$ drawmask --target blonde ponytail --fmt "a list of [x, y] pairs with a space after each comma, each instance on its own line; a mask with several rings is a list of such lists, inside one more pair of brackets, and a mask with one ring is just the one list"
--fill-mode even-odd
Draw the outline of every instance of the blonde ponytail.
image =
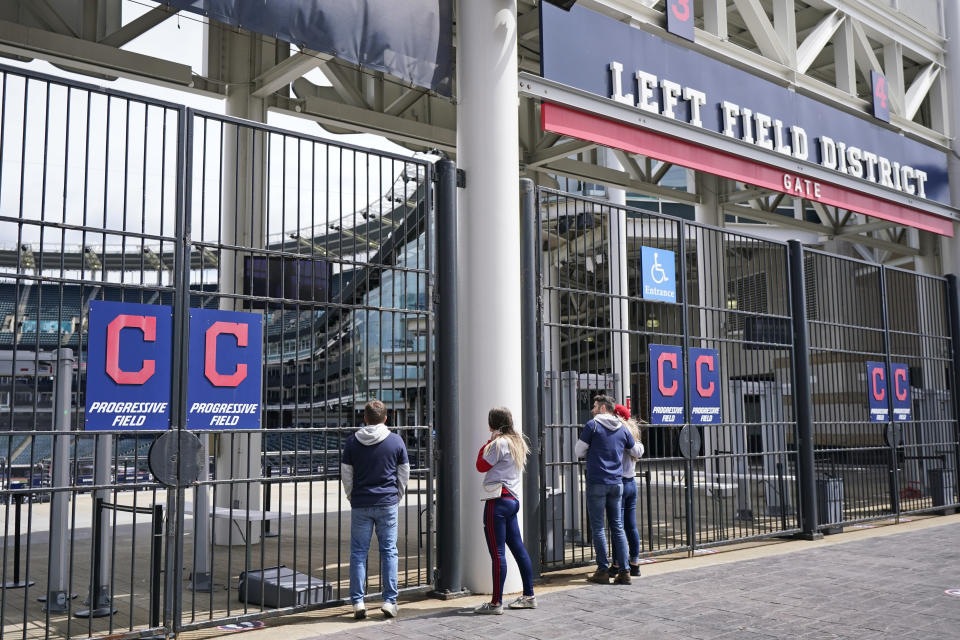
[[[506, 438], [509, 452], [519, 471], [523, 472], [529, 452], [529, 445], [526, 437], [515, 430], [511, 411], [505, 407], [495, 407], [488, 413], [488, 427], [499, 432], [498, 437]], [[489, 447], [494, 444], [495, 440], [485, 448], [485, 453], [489, 451]]]

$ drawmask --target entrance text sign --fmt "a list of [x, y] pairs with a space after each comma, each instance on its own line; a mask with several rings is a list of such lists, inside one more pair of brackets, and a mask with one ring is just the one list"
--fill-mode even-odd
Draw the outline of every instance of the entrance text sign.
[[887, 387], [886, 366], [884, 362], [867, 361], [867, 380], [870, 417], [870, 422], [885, 422], [889, 420], [889, 407], [887, 395]]
[[100, 301], [91, 301], [89, 309], [88, 355], [86, 381], [85, 430], [164, 430], [170, 427], [170, 413], [172, 342], [172, 311], [170, 306]]
[[649, 353], [651, 393], [650, 422], [654, 424], [684, 424], [684, 378], [682, 352], [681, 346], [674, 346], [649, 344]]
[[187, 400], [187, 429], [260, 429], [262, 350], [262, 315], [254, 313], [199, 309], [190, 309], [190, 351]]
[[647, 300], [655, 300], [669, 302], [676, 302], [676, 274], [674, 253], [666, 250], [643, 246], [641, 255], [643, 278], [643, 298]]
[[689, 378], [691, 411], [690, 424], [718, 424], [722, 422], [721, 409], [719, 354], [715, 349], [689, 348]]
[[[678, 44], [577, 5], [567, 12], [541, 2], [542, 77], [635, 108], [639, 119], [655, 114], [735, 139], [745, 144], [741, 157], [750, 157], [750, 146], [781, 154], [797, 162], [809, 162], [856, 179], [916, 197], [950, 205], [945, 152], [897, 133], [871, 119], [857, 116]], [[570, 42], [591, 42], [593, 47], [571, 47]]]
[[908, 365], [900, 363], [891, 363], [891, 373], [890, 378], [892, 382], [892, 387], [893, 419], [897, 422], [911, 420], [911, 406], [909, 372]]

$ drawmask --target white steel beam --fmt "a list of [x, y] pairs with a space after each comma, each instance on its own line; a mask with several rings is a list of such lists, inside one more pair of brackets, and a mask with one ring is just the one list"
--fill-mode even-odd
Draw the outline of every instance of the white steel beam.
[[119, 48], [160, 24], [180, 11], [176, 8], [161, 4], [123, 26], [100, 40], [100, 44]]
[[281, 88], [288, 85], [314, 68], [332, 59], [332, 56], [309, 50], [302, 50], [280, 62], [280, 63], [265, 71], [253, 80], [253, 87], [252, 96], [260, 98], [266, 97]]
[[783, 45], [788, 58], [788, 64], [792, 67], [796, 67], [797, 46], [796, 11], [794, 0], [773, 0], [773, 6], [774, 16], [773, 23], [778, 39]]
[[870, 71], [876, 71], [877, 73], [884, 74], [884, 70], [875, 54], [871, 45], [862, 27], [856, 23], [852, 23], [853, 30], [855, 62], [869, 86], [871, 79]]
[[322, 65], [322, 71], [344, 103], [354, 107], [370, 108], [356, 83], [356, 73], [351, 69], [346, 69], [332, 60]]
[[753, 37], [761, 51], [765, 56], [784, 65], [790, 65], [790, 59], [783, 45], [780, 41], [776, 31], [759, 0], [734, 0], [734, 4], [742, 17], [750, 33]]
[[581, 140], [573, 140], [533, 153], [527, 166], [534, 167], [546, 164], [555, 160], [566, 158], [573, 155], [596, 148], [598, 145], [594, 143]]
[[895, 41], [884, 45], [883, 55], [884, 59], [884, 73], [886, 78], [887, 92], [894, 112], [902, 114], [904, 110], [905, 82], [904, 83], [902, 46]]
[[918, 73], [913, 82], [906, 92], [905, 99], [904, 116], [908, 119], [912, 120], [915, 116], [925, 98], [929, 92], [940, 72], [940, 66], [935, 63], [931, 63]]
[[602, 184], [614, 188], [629, 189], [630, 191], [663, 198], [670, 201], [695, 205], [700, 203], [700, 195], [659, 186], [649, 182], [632, 179], [627, 172], [612, 169], [570, 159], [560, 159], [546, 165], [539, 165], [533, 169], [541, 172], [559, 174], [597, 184]]
[[797, 71], [804, 74], [812, 65], [820, 53], [833, 37], [835, 33], [844, 21], [844, 15], [839, 11], [835, 10], [821, 20], [807, 36], [799, 47], [797, 53]]
[[713, 35], [723, 40], [728, 39], [727, 0], [703, 0], [703, 9], [704, 29]]
[[853, 30], [852, 20], [845, 20], [836, 34], [834, 40], [835, 74], [835, 81], [836, 87], [850, 95], [857, 96]]
[[407, 89], [397, 98], [384, 108], [384, 113], [391, 115], [398, 116], [403, 114], [425, 95], [426, 91], [418, 89]]
[[34, 57], [85, 71], [114, 74], [128, 78], [160, 81], [182, 87], [190, 87], [193, 82], [193, 75], [189, 66], [119, 49], [105, 45], [5, 21], [0, 21], [0, 51], [14, 55]]

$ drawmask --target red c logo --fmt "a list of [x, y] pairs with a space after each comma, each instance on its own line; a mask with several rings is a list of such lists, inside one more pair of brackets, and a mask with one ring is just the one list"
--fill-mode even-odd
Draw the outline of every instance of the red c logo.
[[246, 347], [248, 343], [248, 325], [243, 323], [232, 323], [221, 321], [216, 321], [205, 332], [205, 359], [204, 374], [213, 385], [219, 387], [236, 387], [247, 377], [247, 365], [243, 363], [237, 364], [235, 371], [229, 375], [219, 374], [216, 369], [217, 348], [216, 344], [218, 335], [227, 334], [236, 336], [238, 346]]
[[125, 328], [136, 328], [141, 330], [144, 342], [154, 342], [156, 338], [156, 317], [152, 316], [118, 315], [108, 324], [107, 333], [106, 372], [117, 384], [140, 385], [147, 381], [155, 372], [155, 360], [144, 360], [140, 370], [133, 372], [120, 370], [119, 361], [119, 340], [121, 330]]
[[702, 384], [702, 368], [705, 364], [710, 371], [715, 371], [714, 357], [707, 355], [699, 355], [695, 361], [696, 387], [697, 391], [701, 398], [709, 398], [714, 394], [715, 388], [713, 380], [705, 388]]
[[676, 353], [663, 352], [657, 357], [658, 388], [662, 395], [667, 396], [671, 396], [675, 395], [678, 389], [678, 384], [677, 380], [673, 380], [671, 385], [668, 387], [664, 385], [664, 361], [669, 362], [674, 370], [678, 368], [678, 359]]
[[875, 400], [882, 401], [885, 397], [885, 387], [882, 388], [878, 387], [878, 380], [883, 381], [885, 376], [882, 368], [877, 367], [871, 371], [872, 387], [872, 393]]
[[900, 381], [906, 382], [907, 376], [906, 370], [902, 369], [897, 369], [894, 371], [895, 383], [895, 396], [900, 401], [906, 400], [907, 396], [907, 389], [904, 387], [901, 391]]

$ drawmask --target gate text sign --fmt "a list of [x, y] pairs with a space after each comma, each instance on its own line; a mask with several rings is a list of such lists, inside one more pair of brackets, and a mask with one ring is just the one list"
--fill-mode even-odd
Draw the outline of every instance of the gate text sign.
[[870, 418], [871, 422], [886, 422], [890, 420], [889, 411], [890, 403], [893, 403], [893, 421], [907, 421], [911, 419], [911, 406], [909, 372], [908, 365], [900, 363], [891, 363], [889, 375], [885, 363], [881, 362], [869, 361], [867, 365], [867, 381]]
[[170, 306], [100, 301], [91, 301], [89, 310], [88, 357], [86, 379], [85, 430], [168, 430], [170, 423], [170, 411], [172, 336], [172, 315]]
[[[893, 130], [811, 98], [683, 46], [577, 5], [567, 12], [541, 2], [542, 75], [546, 78], [637, 109], [638, 115], [655, 114], [733, 138], [752, 147], [765, 149], [801, 162], [809, 162], [856, 179], [906, 194], [950, 204], [945, 152], [906, 137]], [[592, 47], [570, 47], [571, 42], [592, 42]], [[739, 155], [750, 158], [749, 146]]]
[[873, 422], [884, 422], [888, 421], [889, 407], [887, 395], [886, 370], [885, 363], [879, 362], [867, 361], [867, 376], [868, 394], [870, 413], [870, 420]]
[[651, 424], [684, 424], [684, 379], [681, 347], [651, 344], [649, 350], [651, 396]]
[[893, 414], [894, 421], [908, 421], [911, 417], [911, 407], [909, 374], [908, 365], [900, 363], [891, 363], [891, 370]]
[[675, 257], [672, 251], [643, 246], [641, 255], [642, 269], [643, 293], [642, 297], [647, 300], [655, 300], [669, 302], [676, 302], [676, 282]]
[[218, 310], [190, 309], [190, 351], [187, 400], [187, 429], [259, 429], [261, 408], [262, 318], [261, 314]]
[[720, 371], [718, 351], [711, 349], [689, 348], [689, 375], [691, 413], [690, 420], [691, 424], [718, 424], [722, 421], [721, 414]]

